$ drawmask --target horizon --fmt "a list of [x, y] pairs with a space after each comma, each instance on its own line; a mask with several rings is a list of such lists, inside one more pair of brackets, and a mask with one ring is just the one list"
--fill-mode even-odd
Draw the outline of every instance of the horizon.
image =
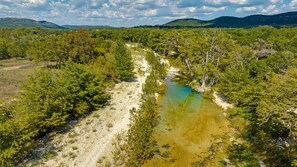
[[0, 5], [0, 18], [25, 18], [40, 21], [45, 21], [52, 22], [59, 25], [78, 25], [124, 27], [131, 27], [145, 25], [160, 25], [177, 19], [192, 18], [202, 20], [211, 20], [220, 17], [225, 16], [242, 17], [259, 14], [266, 15], [272, 15], [276, 14], [296, 11], [297, 7], [297, 0], [268, 0], [264, 1], [256, 0], [212, 0], [208, 1], [204, 0], [199, 0], [198, 2], [182, 0], [177, 1], [161, 0], [105, 0], [27, 0], [1, 0]]

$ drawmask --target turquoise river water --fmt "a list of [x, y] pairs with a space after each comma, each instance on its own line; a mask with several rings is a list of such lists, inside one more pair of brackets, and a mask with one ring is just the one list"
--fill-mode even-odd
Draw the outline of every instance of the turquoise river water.
[[223, 110], [211, 101], [211, 100], [203, 98], [202, 94], [195, 91], [191, 88], [182, 83], [172, 81], [169, 79], [165, 81], [166, 87], [166, 91], [159, 99], [160, 110], [159, 117], [159, 123], [154, 132], [154, 136], [160, 148], [160, 153], [156, 155], [150, 160], [143, 165], [146, 166], [152, 166], [156, 167], [169, 166], [183, 167], [192, 166], [194, 162], [200, 161], [209, 154], [209, 148], [214, 141], [227, 132], [227, 121], [223, 114]]

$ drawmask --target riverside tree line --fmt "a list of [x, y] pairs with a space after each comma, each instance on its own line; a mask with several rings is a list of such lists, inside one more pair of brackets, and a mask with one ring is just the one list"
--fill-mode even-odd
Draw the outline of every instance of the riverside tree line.
[[297, 149], [297, 83], [297, 56], [296, 52], [297, 32], [297, 28], [282, 28], [278, 29], [271, 27], [259, 27], [248, 29], [186, 29], [176, 30], [168, 29], [162, 30], [152, 29], [148, 30], [142, 29], [130, 29], [123, 33], [123, 38], [128, 41], [140, 43], [151, 48], [155, 51], [172, 59], [174, 64], [182, 69], [190, 78], [190, 85], [197, 86], [204, 90], [213, 91], [217, 91], [226, 95], [228, 99], [235, 107], [227, 112], [230, 119], [236, 119], [243, 118], [250, 123], [240, 135], [244, 142], [240, 144], [236, 143], [230, 146], [228, 158], [232, 164], [239, 166], [260, 166], [261, 161], [268, 166], [297, 166]]
[[[104, 92], [106, 86], [110, 86], [115, 82], [128, 79], [133, 75], [130, 57], [122, 41], [139, 43], [171, 59], [173, 64], [177, 66], [189, 76], [191, 85], [210, 91], [217, 91], [226, 95], [228, 99], [235, 107], [228, 111], [228, 117], [233, 119], [242, 118], [250, 123], [239, 136], [245, 141], [241, 144], [234, 144], [230, 146], [228, 158], [232, 164], [240, 166], [260, 166], [260, 161], [269, 166], [297, 166], [296, 158], [297, 116], [297, 67], [297, 28], [278, 28], [264, 27], [245, 29], [167, 29], [145, 28], [115, 29], [102, 29], [70, 31], [35, 29], [0, 29], [0, 58], [23, 57], [37, 61], [53, 61], [57, 63], [56, 68], [44, 70], [32, 77], [24, 88], [24, 93], [18, 103], [2, 107], [0, 117], [1, 129], [0, 136], [1, 150], [0, 157], [3, 164], [12, 159], [14, 163], [16, 157], [21, 157], [30, 147], [30, 142], [43, 135], [55, 129], [57, 120], [62, 119], [66, 120], [70, 117], [77, 117], [99, 105], [103, 105], [109, 97]], [[46, 100], [32, 109], [28, 105], [35, 103], [40, 103], [37, 90], [32, 94], [29, 84], [45, 84], [52, 81], [50, 88], [59, 92], [50, 94]], [[56, 103], [50, 99], [61, 94], [77, 90], [74, 85], [69, 84], [69, 80], [81, 80], [86, 85], [80, 88], [83, 93], [77, 95], [78, 97], [64, 96], [74, 101], [64, 104], [64, 99]], [[142, 157], [132, 156], [127, 164], [138, 166], [145, 162], [143, 158], [151, 158], [151, 152]], [[42, 121], [36, 126], [30, 123], [28, 113], [38, 116]], [[132, 126], [129, 134], [138, 134], [138, 128]], [[133, 143], [135, 136], [130, 136], [128, 142]], [[135, 124], [146, 123], [139, 120], [134, 120]], [[28, 100], [29, 95], [35, 96], [33, 101]], [[62, 85], [67, 85], [67, 88], [56, 89]], [[153, 119], [154, 115], [144, 115]], [[139, 151], [131, 145], [130, 149]], [[62, 77], [68, 73], [74, 74], [67, 74], [68, 78]], [[122, 62], [129, 62], [124, 66]], [[138, 147], [145, 146], [140, 143]], [[135, 115], [140, 114], [134, 111]], [[24, 128], [15, 128], [19, 126]]]
[[[109, 96], [105, 91], [107, 87], [112, 87], [114, 83], [123, 80], [127, 80], [133, 77], [133, 64], [131, 54], [125, 47], [124, 43], [120, 41], [105, 41], [99, 38], [95, 38], [89, 31], [81, 30], [70, 32], [53, 31], [38, 29], [25, 29], [23, 30], [1, 30], [1, 41], [6, 41], [1, 44], [1, 54], [2, 58], [14, 57], [31, 59], [34, 61], [53, 61], [56, 65], [50, 68], [43, 68], [35, 72], [23, 86], [20, 96], [15, 101], [0, 106], [0, 166], [14, 166], [23, 161], [33, 147], [35, 141], [50, 132], [62, 130], [61, 127], [65, 126], [69, 120], [76, 119], [89, 113], [95, 109], [104, 105], [108, 102]], [[11, 43], [22, 43], [11, 48]]]

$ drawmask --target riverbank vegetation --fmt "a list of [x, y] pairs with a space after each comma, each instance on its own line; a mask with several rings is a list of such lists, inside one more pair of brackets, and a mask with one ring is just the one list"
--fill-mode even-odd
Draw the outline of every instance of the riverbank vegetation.
[[[235, 107], [227, 112], [230, 119], [244, 119], [249, 122], [239, 137], [245, 141], [241, 144], [235, 143], [230, 148], [228, 159], [231, 164], [242, 166], [260, 166], [261, 162], [268, 166], [290, 166], [296, 164], [297, 102], [296, 98], [297, 90], [297, 49], [297, 28], [276, 28], [264, 26], [255, 28], [243, 29], [172, 29], [142, 28], [81, 30], [73, 31], [34, 29], [0, 29], [0, 59], [4, 59], [14, 57], [46, 62], [51, 61], [56, 64], [53, 69], [42, 70], [29, 79], [20, 98], [17, 102], [1, 107], [0, 121], [1, 125], [0, 140], [1, 151], [0, 155], [1, 163], [7, 165], [7, 160], [21, 159], [20, 153], [25, 153], [35, 139], [63, 124], [70, 117], [77, 117], [99, 105], [103, 105], [108, 98], [104, 90], [113, 83], [133, 77], [130, 54], [125, 49], [123, 42], [130, 42], [137, 43], [171, 59], [174, 64], [179, 67], [182, 72], [189, 76], [191, 85], [202, 91], [215, 90], [225, 95]], [[150, 134], [155, 125], [156, 109], [156, 103], [153, 97], [156, 90], [156, 79], [163, 75], [161, 66], [156, 65], [144, 88], [143, 102], [139, 110], [132, 110], [132, 122], [128, 136], [128, 143], [132, 143], [129, 148], [128, 164], [132, 166], [139, 166], [156, 151]], [[154, 66], [159, 61], [147, 59]], [[31, 125], [31, 119], [37, 118]]]
[[[259, 166], [263, 163], [269, 166], [289, 166], [296, 163], [296, 107], [296, 78], [296, 32], [297, 28], [284, 28], [278, 29], [270, 27], [260, 27], [249, 29], [209, 29], [187, 30], [160, 30], [152, 29], [148, 30], [138, 29], [129, 29], [130, 33], [124, 34], [123, 38], [129, 41], [135, 42], [139, 42], [159, 53], [175, 59], [177, 65], [191, 77], [191, 81], [199, 86], [198, 90], [214, 89], [226, 95], [229, 101], [235, 105], [234, 109], [228, 111], [231, 118], [243, 118], [250, 122], [243, 132], [240, 138], [244, 139], [245, 143], [230, 145], [230, 154], [229, 158], [231, 164], [253, 166]], [[233, 154], [234, 149], [238, 151], [237, 155]]]
[[166, 75], [165, 67], [152, 52], [147, 52], [146, 57], [147, 62], [151, 65], [151, 72], [143, 86], [143, 93], [141, 97], [141, 104], [139, 109], [134, 108], [130, 111], [131, 115], [130, 116], [130, 127], [127, 133], [127, 138], [125, 154], [125, 160], [126, 158], [125, 166], [142, 166], [145, 161], [153, 157], [156, 152], [158, 152], [158, 148], [156, 140], [153, 137], [153, 132], [154, 128], [157, 124], [158, 111], [158, 107], [156, 98], [156, 94], [160, 85], [158, 84], [158, 80], [162, 79]]
[[[20, 54], [11, 54], [8, 42], [4, 48], [6, 56], [1, 58], [16, 57], [31, 59], [37, 62], [47, 62], [51, 61], [57, 64], [38, 69], [34, 72], [22, 86], [20, 95], [12, 102], [0, 106], [0, 158], [1, 166], [14, 166], [22, 162], [29, 152], [34, 146], [34, 142], [38, 139], [53, 131], [60, 131], [69, 121], [86, 115], [95, 109], [104, 105], [108, 102], [109, 96], [104, 89], [111, 87], [108, 83], [117, 82], [122, 79], [127, 79], [133, 76], [133, 67], [131, 55], [122, 43], [115, 41], [107, 41], [91, 36], [90, 32], [85, 30], [80, 30], [73, 32], [50, 31], [39, 29], [32, 29], [27, 32], [19, 36], [17, 42], [22, 39], [22, 35], [26, 36], [26, 44], [19, 47], [12, 48], [16, 50], [21, 49], [24, 55], [18, 56]], [[15, 33], [24, 33], [20, 30], [2, 30], [6, 33], [0, 34], [13, 42]], [[124, 68], [117, 68], [117, 64], [123, 64]], [[106, 61], [101, 62], [103, 56]]]

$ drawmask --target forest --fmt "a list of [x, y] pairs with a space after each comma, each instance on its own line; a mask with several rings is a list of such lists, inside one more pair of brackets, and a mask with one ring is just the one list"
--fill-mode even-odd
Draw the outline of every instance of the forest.
[[[133, 63], [131, 55], [124, 43], [138, 43], [144, 48], [148, 48], [165, 57], [187, 77], [187, 81], [190, 86], [213, 98], [209, 92], [217, 91], [225, 95], [234, 108], [227, 110], [227, 116], [230, 121], [243, 120], [247, 123], [238, 137], [244, 142], [230, 145], [227, 157], [231, 164], [237, 166], [258, 166], [262, 163], [268, 166], [297, 166], [297, 28], [275, 28], [267, 26], [262, 26], [255, 28], [217, 29], [219, 28], [183, 29], [134, 28], [75, 30], [52, 30], [36, 28], [0, 29], [0, 59], [26, 59], [36, 62], [47, 62], [49, 66], [36, 71], [21, 88], [21, 92], [17, 99], [10, 103], [5, 103], [0, 106], [0, 158], [1, 166], [16, 166], [22, 162], [32, 148], [35, 141], [51, 132], [56, 131], [67, 124], [69, 120], [78, 119], [103, 106], [108, 105], [109, 95], [106, 90], [111, 89], [117, 83], [133, 79]], [[131, 109], [131, 123], [128, 131], [125, 166], [140, 166], [159, 151], [151, 134], [157, 123], [158, 104], [154, 96], [158, 89], [157, 81], [163, 79], [166, 73], [164, 67], [152, 53], [148, 53], [145, 58], [152, 67], [152, 71], [143, 88], [142, 102], [140, 109]]]

